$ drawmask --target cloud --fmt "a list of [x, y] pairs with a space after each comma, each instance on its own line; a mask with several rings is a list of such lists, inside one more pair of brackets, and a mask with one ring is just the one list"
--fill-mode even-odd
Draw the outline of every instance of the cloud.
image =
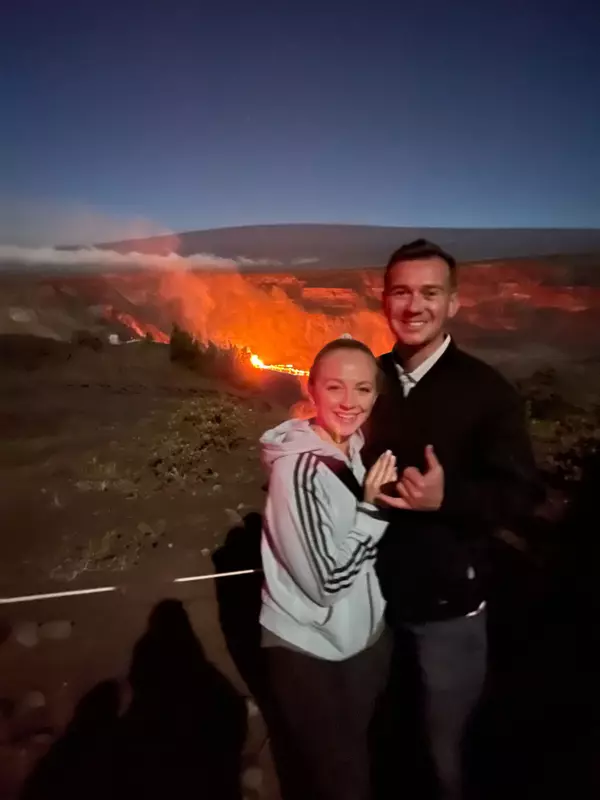
[[236, 256], [235, 261], [240, 268], [273, 267], [282, 267], [284, 263], [278, 260], [265, 258], [253, 259], [243, 256]]
[[299, 266], [313, 264], [317, 263], [321, 260], [317, 257], [302, 257], [300, 258], [295, 258], [290, 262], [291, 266]]
[[[50, 270], [64, 272], [110, 272], [122, 270], [146, 270], [150, 269], [171, 270], [238, 270], [240, 266], [237, 260], [223, 258], [210, 254], [200, 253], [184, 257], [172, 252], [165, 254], [147, 254], [136, 252], [118, 252], [114, 250], [91, 247], [65, 250], [49, 247], [32, 248], [8, 245], [0, 245], [0, 270], [9, 271], [43, 271]], [[249, 259], [243, 259], [247, 267]]]

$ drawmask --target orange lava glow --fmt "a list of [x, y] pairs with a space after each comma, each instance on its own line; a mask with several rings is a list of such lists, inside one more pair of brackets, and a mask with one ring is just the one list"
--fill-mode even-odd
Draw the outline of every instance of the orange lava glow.
[[[252, 368], [305, 377], [316, 353], [328, 342], [346, 333], [367, 344], [376, 355], [389, 351], [394, 341], [381, 308], [382, 269], [274, 273], [198, 272], [149, 268], [129, 273], [107, 274], [102, 277], [109, 289], [105, 301], [106, 316], [118, 320], [141, 338], [149, 333], [156, 342], [168, 342], [172, 324], [177, 323], [200, 342], [226, 348], [233, 346], [245, 350]], [[468, 345], [477, 343], [482, 336], [493, 348], [503, 335], [510, 336], [511, 348], [518, 341], [548, 341], [557, 345], [600, 342], [597, 321], [600, 305], [600, 288], [581, 284], [571, 285], [569, 271], [540, 262], [505, 262], [483, 265], [469, 265], [461, 268], [459, 289], [461, 309], [453, 325], [458, 337]]]
[[[175, 322], [204, 344], [212, 342], [219, 348], [237, 347], [249, 351], [252, 365], [255, 369], [306, 376], [315, 355], [327, 342], [347, 333], [367, 344], [376, 353], [386, 352], [391, 345], [391, 337], [383, 315], [369, 306], [377, 302], [369, 291], [353, 293], [354, 306], [339, 313], [315, 309], [311, 303], [304, 304], [304, 281], [297, 276], [229, 273], [195, 273], [180, 271], [149, 270], [130, 274], [106, 275], [105, 279], [129, 304], [128, 313], [116, 312], [114, 302], [111, 316], [126, 325], [140, 337], [150, 333], [156, 341], [168, 342], [171, 326]], [[148, 324], [147, 319], [152, 319], [153, 327]], [[139, 313], [135, 312], [132, 306], [137, 306]]]
[[302, 370], [295, 368], [292, 364], [280, 365], [282, 364], [269, 365], [265, 364], [260, 357], [253, 353], [250, 358], [250, 362], [252, 366], [258, 369], [286, 373], [301, 376], [307, 376], [310, 372], [307, 370]]
[[155, 342], [167, 344], [169, 341], [169, 336], [154, 325], [147, 323], [143, 323], [139, 321], [130, 314], [123, 312], [119, 312], [113, 311], [114, 317], [140, 337], [143, 338], [150, 335]]
[[[113, 316], [141, 338], [150, 335], [154, 341], [159, 343], [168, 344], [169, 340], [169, 336], [152, 324], [142, 322], [138, 320], [131, 315], [124, 312], [113, 311]], [[285, 373], [298, 376], [306, 376], [309, 374], [308, 370], [299, 369], [290, 364], [267, 364], [257, 355], [251, 352], [249, 361], [252, 366], [257, 369]]]

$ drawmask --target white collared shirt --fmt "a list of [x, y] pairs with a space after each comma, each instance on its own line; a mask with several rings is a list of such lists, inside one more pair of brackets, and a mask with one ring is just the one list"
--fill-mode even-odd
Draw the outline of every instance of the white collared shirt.
[[411, 372], [407, 373], [398, 362], [395, 362], [396, 368], [403, 390], [404, 396], [407, 396], [411, 389], [416, 385], [441, 357], [447, 349], [451, 341], [450, 335], [446, 335], [441, 345], [424, 361]]

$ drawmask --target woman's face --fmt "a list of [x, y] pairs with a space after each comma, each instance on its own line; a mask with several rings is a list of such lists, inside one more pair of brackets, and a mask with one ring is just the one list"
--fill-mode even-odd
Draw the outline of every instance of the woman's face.
[[316, 408], [316, 422], [335, 439], [345, 439], [354, 433], [368, 418], [376, 398], [376, 365], [373, 358], [360, 350], [338, 349], [326, 354], [318, 364], [315, 377], [310, 389], [310, 393]]

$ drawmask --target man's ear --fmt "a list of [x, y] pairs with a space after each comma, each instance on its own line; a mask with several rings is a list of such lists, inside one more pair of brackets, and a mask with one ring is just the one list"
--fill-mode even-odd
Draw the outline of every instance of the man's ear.
[[457, 291], [453, 291], [450, 297], [448, 311], [448, 317], [452, 318], [456, 315], [460, 308], [460, 300]]

